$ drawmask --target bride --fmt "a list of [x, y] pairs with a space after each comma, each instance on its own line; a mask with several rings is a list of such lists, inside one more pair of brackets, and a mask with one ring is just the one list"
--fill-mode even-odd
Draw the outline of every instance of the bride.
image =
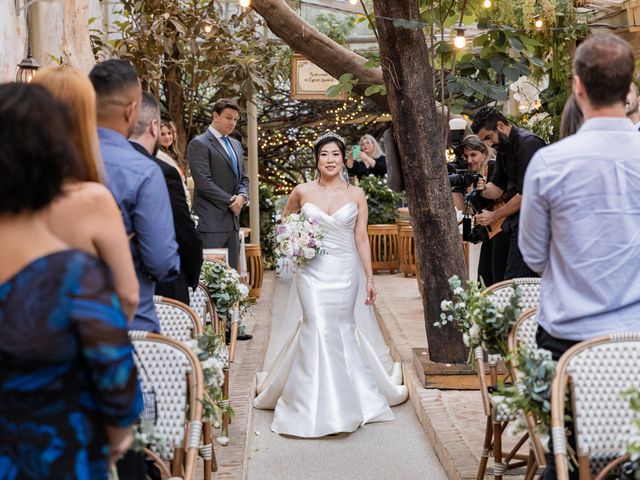
[[275, 409], [272, 430], [277, 433], [303, 437], [316, 437], [343, 432], [352, 432], [366, 423], [393, 420], [390, 406], [405, 402], [408, 388], [402, 385], [400, 365], [392, 362], [371, 308], [377, 295], [373, 279], [367, 230], [368, 214], [367, 202], [362, 189], [349, 185], [344, 163], [346, 143], [335, 133], [325, 133], [315, 141], [313, 151], [319, 176], [317, 180], [298, 185], [291, 193], [282, 216], [299, 211], [307, 218], [316, 218], [324, 234], [323, 245], [326, 252], [298, 268], [292, 286], [297, 292], [287, 306], [286, 316], [296, 316], [294, 331], [285, 342], [268, 374], [258, 374], [259, 381], [254, 406], [260, 409]]

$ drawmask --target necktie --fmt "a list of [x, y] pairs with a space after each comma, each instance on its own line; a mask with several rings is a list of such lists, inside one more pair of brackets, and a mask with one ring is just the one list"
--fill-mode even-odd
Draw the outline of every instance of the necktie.
[[235, 175], [238, 176], [238, 161], [236, 157], [235, 153], [228, 138], [228, 136], [224, 135], [226, 136], [222, 136], [222, 138], [226, 146], [227, 151], [232, 161], [232, 164]]

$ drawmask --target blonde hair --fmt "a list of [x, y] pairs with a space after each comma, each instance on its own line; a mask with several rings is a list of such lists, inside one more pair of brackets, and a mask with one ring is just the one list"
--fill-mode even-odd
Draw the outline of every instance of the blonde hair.
[[376, 159], [384, 155], [384, 153], [377, 140], [373, 136], [369, 134], [366, 134], [361, 137], [359, 144], [360, 143], [365, 139], [369, 140], [373, 145], [374, 147], [374, 151], [372, 157], [374, 159]]
[[71, 66], [63, 65], [47, 67], [38, 72], [33, 81], [47, 90], [59, 101], [67, 107], [72, 119], [72, 140], [82, 160], [85, 174], [75, 180], [84, 181], [103, 182], [104, 170], [97, 132], [97, 122], [96, 99], [95, 91], [89, 78]]

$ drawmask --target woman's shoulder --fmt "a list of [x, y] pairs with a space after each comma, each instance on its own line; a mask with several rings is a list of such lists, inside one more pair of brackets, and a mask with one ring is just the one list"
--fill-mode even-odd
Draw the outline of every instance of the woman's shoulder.
[[348, 190], [350, 191], [350, 195], [353, 200], [356, 201], [363, 199], [367, 199], [364, 191], [361, 187], [357, 186], [350, 186]]

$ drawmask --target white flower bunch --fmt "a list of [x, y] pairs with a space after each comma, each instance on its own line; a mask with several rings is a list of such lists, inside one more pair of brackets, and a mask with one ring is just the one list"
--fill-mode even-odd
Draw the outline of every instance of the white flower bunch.
[[298, 265], [302, 264], [310, 260], [316, 256], [324, 254], [323, 244], [322, 242], [323, 236], [322, 231], [317, 220], [313, 218], [306, 219], [300, 215], [296, 214], [290, 214], [284, 222], [277, 226], [276, 231], [276, 249], [279, 256], [284, 257], [291, 260]]

